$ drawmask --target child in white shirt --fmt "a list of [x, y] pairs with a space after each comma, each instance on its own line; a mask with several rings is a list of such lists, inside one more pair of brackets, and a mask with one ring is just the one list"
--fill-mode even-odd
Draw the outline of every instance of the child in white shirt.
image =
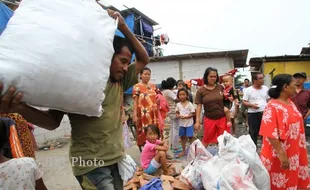
[[188, 99], [189, 97], [188, 90], [187, 90], [183, 88], [178, 91], [177, 96], [180, 101], [176, 106], [176, 115], [179, 120], [179, 135], [181, 138], [182, 146], [183, 150], [178, 156], [178, 157], [182, 157], [185, 155], [186, 145], [188, 138], [191, 144], [193, 142], [194, 132], [194, 122], [193, 118], [195, 115], [195, 110], [193, 105]]

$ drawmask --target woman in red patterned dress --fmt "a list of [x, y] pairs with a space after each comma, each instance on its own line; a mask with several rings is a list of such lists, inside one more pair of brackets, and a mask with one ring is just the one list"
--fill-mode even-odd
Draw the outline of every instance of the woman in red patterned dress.
[[263, 136], [263, 141], [261, 153], [261, 160], [269, 172], [271, 185], [271, 190], [290, 190], [305, 189], [309, 188], [308, 160], [306, 146], [304, 123], [301, 115], [294, 104], [290, 99], [295, 94], [295, 82], [293, 77], [288, 74], [281, 74], [274, 77], [272, 81], [272, 86], [268, 93], [271, 99], [265, 109], [264, 112], [260, 129], [260, 135]]
[[157, 115], [158, 113], [156, 99], [156, 86], [153, 84], [149, 83], [151, 75], [151, 70], [146, 67], [140, 72], [140, 76], [141, 82], [137, 84], [133, 87], [133, 97], [134, 101], [133, 118], [133, 122], [135, 123], [137, 131], [137, 145], [140, 147], [144, 145], [146, 141], [146, 138], [143, 129], [149, 125], [150, 124], [158, 124], [158, 119]]

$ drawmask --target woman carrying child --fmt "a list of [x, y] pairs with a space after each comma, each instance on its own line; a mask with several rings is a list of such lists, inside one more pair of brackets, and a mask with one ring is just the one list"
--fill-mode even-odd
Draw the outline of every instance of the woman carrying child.
[[151, 124], [144, 128], [146, 136], [146, 142], [143, 148], [141, 155], [141, 164], [143, 169], [145, 173], [149, 174], [153, 174], [157, 172], [157, 170], [161, 167], [164, 175], [171, 175], [173, 171], [169, 171], [167, 165], [167, 158], [168, 144], [165, 142], [159, 140], [160, 134], [159, 127], [158, 129], [157, 125]]
[[186, 145], [187, 140], [189, 139], [191, 145], [192, 141], [193, 143], [194, 131], [194, 122], [193, 118], [195, 115], [195, 110], [193, 105], [189, 100], [189, 91], [184, 88], [183, 88], [178, 91], [177, 96], [180, 101], [176, 106], [176, 116], [179, 120], [179, 136], [181, 137], [182, 147], [183, 151], [178, 155], [178, 157], [182, 157], [185, 155]]

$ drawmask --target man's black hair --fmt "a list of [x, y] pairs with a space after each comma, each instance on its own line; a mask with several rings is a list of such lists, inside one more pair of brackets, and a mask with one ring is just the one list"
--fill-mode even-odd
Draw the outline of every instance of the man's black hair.
[[256, 80], [259, 78], [256, 76], [260, 75], [264, 75], [263, 74], [259, 72], [256, 72], [252, 74], [252, 80], [253, 84], [255, 79]]
[[5, 121], [0, 120], [0, 151], [2, 152], [4, 148], [8, 142], [9, 140], [8, 135], [8, 131], [6, 126], [4, 122]]
[[121, 50], [124, 46], [128, 47], [128, 48], [133, 55], [134, 51], [132, 44], [125, 38], [120, 37], [115, 35], [114, 37], [113, 44], [114, 49], [115, 53], [115, 54], [119, 54], [121, 51]]

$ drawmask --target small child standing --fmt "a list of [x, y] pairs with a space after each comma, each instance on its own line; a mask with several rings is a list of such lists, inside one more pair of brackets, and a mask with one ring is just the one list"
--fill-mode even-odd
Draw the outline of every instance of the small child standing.
[[0, 117], [0, 189], [14, 189], [41, 190], [47, 190], [42, 179], [43, 173], [39, 168], [36, 163], [36, 162], [33, 158], [27, 157], [18, 158], [10, 159], [4, 156], [2, 152], [5, 146], [7, 146], [9, 139], [8, 135], [12, 120], [5, 120]]
[[236, 114], [237, 110], [237, 106], [239, 106], [237, 97], [235, 95], [233, 85], [233, 79], [231, 75], [227, 75], [223, 77], [224, 93], [223, 91], [224, 99], [223, 101], [224, 105], [224, 111], [226, 116], [227, 122], [227, 127], [232, 127], [232, 134], [235, 135], [235, 131], [234, 116]]
[[168, 170], [167, 165], [167, 158], [168, 144], [165, 142], [159, 140], [160, 134], [159, 128], [156, 125], [152, 124], [144, 128], [144, 131], [146, 135], [146, 143], [143, 148], [141, 155], [141, 163], [145, 173], [149, 174], [153, 174], [161, 167], [164, 175], [171, 175], [172, 173]]
[[193, 104], [188, 100], [189, 96], [189, 91], [184, 88], [183, 88], [178, 91], [177, 96], [180, 101], [176, 106], [176, 115], [179, 120], [179, 135], [181, 138], [182, 145], [183, 151], [177, 156], [182, 158], [185, 154], [186, 148], [186, 143], [189, 138], [190, 144], [193, 142], [194, 132], [194, 122], [193, 118], [195, 115], [195, 110]]

